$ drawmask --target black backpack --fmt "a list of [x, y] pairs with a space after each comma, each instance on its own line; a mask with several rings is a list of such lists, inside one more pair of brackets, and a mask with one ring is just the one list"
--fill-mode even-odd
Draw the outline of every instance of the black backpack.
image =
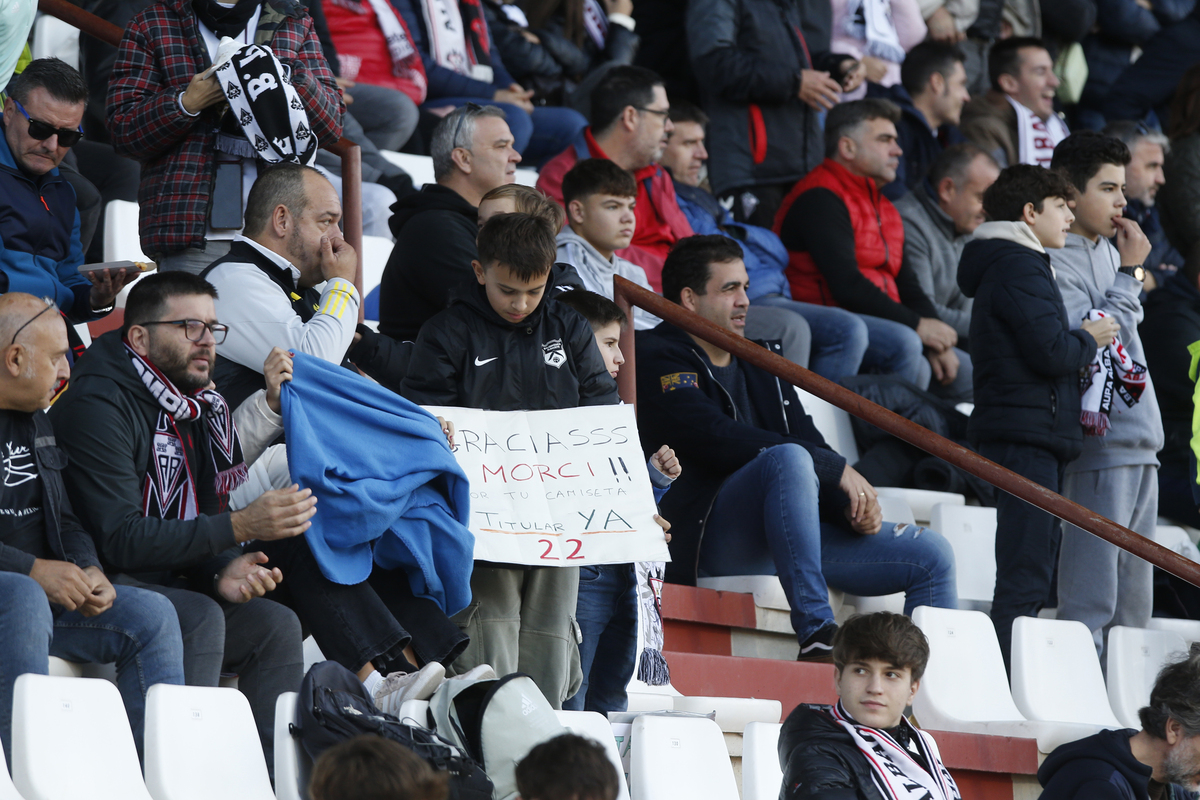
[[434, 770], [449, 773], [449, 800], [492, 800], [493, 784], [480, 765], [461, 749], [433, 732], [398, 719], [377, 709], [364, 685], [346, 668], [332, 660], [312, 665], [302, 682], [297, 702], [295, 722], [289, 728], [291, 735], [299, 740], [305, 751], [314, 762], [328, 748], [361, 734], [375, 734], [399, 743], [427, 761]]

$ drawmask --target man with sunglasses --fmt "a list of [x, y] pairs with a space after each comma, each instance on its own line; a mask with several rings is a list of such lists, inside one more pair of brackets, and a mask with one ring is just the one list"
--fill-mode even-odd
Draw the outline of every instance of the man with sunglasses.
[[75, 191], [57, 169], [65, 156], [82, 136], [80, 126], [86, 103], [87, 87], [78, 72], [58, 59], [33, 60], [9, 85], [3, 113], [3, 139], [0, 143], [0, 291], [19, 291], [51, 298], [74, 322], [85, 321], [110, 312], [117, 293], [138, 275], [134, 270], [81, 274], [77, 271], [83, 260]]

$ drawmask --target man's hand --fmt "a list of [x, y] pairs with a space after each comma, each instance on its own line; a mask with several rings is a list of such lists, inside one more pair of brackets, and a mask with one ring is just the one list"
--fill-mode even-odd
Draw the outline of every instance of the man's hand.
[[921, 339], [923, 345], [939, 353], [951, 348], [957, 344], [957, 333], [953, 327], [935, 318], [921, 318], [915, 331]]
[[840, 101], [841, 85], [831, 77], [827, 71], [801, 70], [801, 81], [798, 95], [799, 99], [817, 111], [828, 110]]
[[452, 451], [455, 447], [454, 436], [456, 430], [453, 422], [437, 415], [437, 419], [444, 435], [446, 436], [448, 445]]
[[337, 77], [335, 80], [336, 85], [342, 89], [342, 95], [344, 104], [348, 106], [354, 102], [353, 97], [347, 90], [355, 85], [354, 81], [345, 78]]
[[861, 63], [866, 80], [875, 83], [881, 83], [886, 76], [888, 69], [889, 63], [873, 56], [863, 56]]
[[[843, 76], [839, 86], [843, 93], [850, 93], [859, 88], [866, 79], [875, 80], [864, 60], [845, 59], [841, 63], [839, 71]], [[875, 59], [880, 64], [884, 74], [886, 71], [886, 64]], [[879, 78], [882, 79], [882, 72]]]
[[81, 568], [69, 562], [43, 559], [36, 559], [29, 574], [44, 590], [50, 602], [62, 606], [69, 611], [77, 610], [89, 599], [93, 591], [93, 581]]
[[960, 365], [960, 361], [954, 349], [950, 348], [940, 353], [928, 353], [926, 356], [931, 366], [934, 380], [941, 385], [948, 386], [956, 379]]
[[857, 519], [854, 518], [849, 506], [845, 508], [844, 512], [854, 531], [864, 535], [873, 535], [878, 533], [882, 526], [882, 509], [878, 502], [874, 501]]
[[186, 111], [191, 114], [196, 114], [208, 107], [225, 100], [225, 96], [216, 77], [215, 73], [204, 78], [201, 72], [193, 76], [181, 98], [182, 104]]
[[327, 281], [336, 278], [342, 278], [353, 283], [357, 269], [357, 255], [354, 250], [337, 232], [321, 237], [320, 244], [320, 263], [323, 279]]
[[650, 461], [651, 465], [664, 475], [674, 480], [680, 476], [682, 470], [678, 458], [673, 450], [668, 445], [663, 445], [657, 452], [652, 455]]
[[264, 364], [263, 373], [266, 380], [266, 401], [269, 408], [276, 414], [281, 414], [281, 403], [280, 399], [282, 383], [289, 381], [293, 378], [293, 362], [292, 355], [287, 351], [279, 347], [274, 347], [269, 354]]
[[496, 90], [493, 96], [493, 101], [515, 105], [530, 113], [535, 109], [531, 101], [534, 93], [532, 90], [526, 90], [517, 83], [511, 83], [508, 88]]
[[618, 14], [623, 14], [632, 17], [634, 8], [632, 0], [603, 0], [607, 15]]
[[231, 513], [231, 520], [236, 542], [241, 543], [253, 540], [270, 541], [292, 537], [304, 533], [311, 525], [310, 521], [315, 512], [316, 500], [310, 489], [301, 490], [296, 483], [286, 489], [272, 490], [266, 492], [243, 509]]
[[661, 527], [664, 533], [666, 543], [670, 543], [672, 538], [669, 532], [671, 528], [671, 524], [660, 515], [656, 513], [654, 517], [655, 522]]
[[281, 571], [277, 568], [270, 569], [260, 566], [268, 561], [268, 557], [262, 552], [244, 553], [230, 562], [217, 578], [216, 589], [221, 597], [230, 603], [243, 603], [274, 590], [283, 578]]
[[877, 493], [871, 484], [859, 473], [847, 464], [840, 479], [839, 488], [846, 493], [851, 502], [847, 509], [847, 517], [853, 522], [861, 520], [872, 505], [877, 505]]
[[87, 272], [86, 276], [93, 284], [90, 294], [90, 302], [93, 310], [105, 308], [113, 304], [116, 297], [124, 287], [140, 276], [139, 270], [122, 268], [114, 272], [109, 269]]
[[929, 37], [934, 40], [950, 44], [954, 44], [964, 39], [964, 34], [958, 30], [953, 17], [943, 5], [937, 9], [926, 21]]
[[1104, 347], [1112, 344], [1121, 327], [1113, 317], [1105, 317], [1097, 320], [1089, 320], [1082, 323], [1081, 328], [1093, 337], [1098, 347]]
[[108, 610], [112, 605], [116, 597], [115, 589], [102, 570], [92, 565], [84, 570], [92, 586], [90, 593], [79, 610], [86, 617], [96, 616]]
[[1117, 217], [1112, 220], [1116, 226], [1116, 245], [1121, 258], [1121, 266], [1137, 266], [1142, 265], [1150, 254], [1152, 246], [1148, 239], [1138, 224], [1134, 220], [1123, 217]]

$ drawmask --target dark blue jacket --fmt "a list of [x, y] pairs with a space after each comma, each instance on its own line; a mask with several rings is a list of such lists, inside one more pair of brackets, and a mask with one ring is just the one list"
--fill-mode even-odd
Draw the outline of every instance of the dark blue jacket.
[[[1148, 785], [1152, 772], [1152, 768], [1134, 759], [1128, 740], [1138, 732], [1130, 729], [1120, 730], [1105, 730], [1092, 736], [1062, 745], [1049, 755], [1038, 770], [1038, 779], [1044, 789], [1040, 800], [1149, 800]], [[1186, 800], [1192, 796], [1181, 787], [1172, 783], [1162, 800]]]
[[491, 85], [454, 71], [437, 63], [431, 56], [424, 16], [419, 4], [422, 0], [391, 0], [393, 7], [400, 14], [412, 37], [414, 47], [419, 51], [426, 71], [428, 87], [427, 102], [432, 102], [440, 98], [463, 97], [491, 99], [497, 89], [505, 89], [514, 82], [504, 65], [489, 29], [488, 34], [489, 50], [495, 77]]
[[[791, 387], [763, 370], [739, 360], [753, 408], [763, 427], [740, 421], [731, 397], [710, 372], [711, 363], [702, 349], [682, 330], [665, 321], [653, 329], [636, 333], [638, 424], [642, 446], [649, 455], [665, 443], [672, 446], [685, 468], [661, 503], [662, 515], [672, 522], [671, 561], [667, 566], [667, 581], [695, 585], [700, 543], [711, 506], [724, 480], [758, 456], [764, 449], [789, 442], [801, 445], [812, 455], [822, 494], [823, 505], [828, 509], [841, 509], [849, 500], [837, 489], [847, 461], [829, 447], [805, 411]], [[778, 342], [760, 343], [778, 353]]]
[[868, 96], [882, 97], [891, 100], [899, 106], [902, 113], [900, 121], [897, 125], [898, 143], [903, 151], [894, 181], [884, 186], [881, 191], [886, 197], [894, 202], [924, 180], [930, 167], [946, 146], [965, 141], [965, 138], [956, 126], [950, 125], [944, 126], [936, 131], [930, 127], [922, 112], [915, 107], [908, 92], [899, 84], [886, 88], [873, 84], [868, 84]]
[[[959, 264], [958, 282], [965, 295], [974, 298], [969, 340], [973, 366], [975, 407], [968, 424], [968, 437], [973, 447], [988, 441], [1012, 442], [1043, 447], [1065, 462], [1080, 455], [1082, 438], [1079, 372], [1090, 363], [1097, 349], [1095, 340], [1083, 330], [1071, 330], [1060, 290], [1052, 274], [1049, 256], [1017, 241], [1001, 238], [976, 239], [967, 244]], [[989, 226], [1012, 226], [1024, 223], [983, 223], [975, 234], [987, 236]]]

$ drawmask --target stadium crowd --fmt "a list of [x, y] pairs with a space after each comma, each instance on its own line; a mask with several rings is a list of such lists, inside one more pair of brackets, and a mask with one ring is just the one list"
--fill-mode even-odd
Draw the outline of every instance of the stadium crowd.
[[[905, 402], [965, 421], [965, 440], [984, 456], [1149, 538], [1160, 516], [1199, 528], [1193, 397], [1200, 349], [1200, 6], [1193, 0], [691, 0], [236, 0], [80, 0], [81, 6], [125, 29], [117, 49], [83, 38], [80, 69], [26, 51], [35, 4], [10, 0], [0, 21], [0, 82], [6, 85], [0, 160], [0, 424], [6, 429], [0, 495], [0, 667], [0, 736], [10, 764], [13, 681], [22, 673], [46, 673], [48, 656], [112, 663], [140, 750], [146, 689], [155, 682], [215, 687], [222, 673], [237, 673], [271, 764], [275, 699], [302, 682], [304, 635], [358, 678], [383, 712], [431, 695], [444, 682], [527, 672], [554, 708], [622, 712], [638, 656], [638, 571], [634, 564], [547, 568], [485, 562], [458, 564], [471, 596], [459, 603], [379, 543], [364, 569], [331, 560], [329, 543], [306, 533], [327, 507], [287, 464], [299, 401], [284, 389], [305, 356], [364, 375], [414, 404], [520, 412], [616, 404], [622, 329], [636, 329], [639, 433], [671, 553], [667, 581], [753, 574], [780, 576], [802, 660], [834, 661], [842, 703], [792, 716], [783, 743], [874, 728], [900, 736], [939, 796], [957, 796], [935, 749], [898, 717], [917, 689], [929, 648], [903, 616], [836, 625], [827, 588], [863, 595], [905, 594], [905, 606], [957, 607], [954, 552], [936, 530], [884, 519], [875, 485], [896, 478], [871, 457], [853, 465], [829, 445], [786, 383], [718, 346], [638, 309], [631, 320], [613, 301], [614, 275], [886, 405]], [[1145, 627], [1154, 612], [1200, 616], [1200, 590], [1155, 576], [1149, 563], [1006, 494], [979, 496], [998, 508], [993, 620], [1007, 665], [1013, 620], [1049, 608], [1088, 627], [1102, 656], [1110, 626]], [[355, 252], [343, 238], [340, 165], [319, 151], [344, 135], [363, 145], [364, 229], [395, 242], [378, 290], [379, 329], [360, 324]], [[1184, 677], [1163, 674], [1171, 699], [1143, 714], [1144, 731], [1090, 745], [1129, 750], [1152, 782], [1195, 783], [1165, 756], [1198, 736]], [[103, 266], [104, 204], [114, 199], [138, 201], [140, 243], [159, 273]], [[394, 478], [358, 441], [337, 449], [356, 478]], [[436, 182], [417, 187], [381, 150], [430, 156]], [[455, 437], [452, 417], [402, 459], [435, 463]], [[133, 282], [118, 325], [85, 348], [73, 325], [104, 319]], [[822, 770], [823, 749], [794, 744], [805, 756], [783, 761], [791, 781]], [[440, 797], [438, 782], [414, 765], [396, 779], [418, 796]], [[305, 398], [304, 413], [356, 420], [354, 390], [341, 406]], [[365, 776], [386, 754], [361, 743], [340, 758]], [[313, 790], [331, 798], [346, 787], [319, 770]], [[518, 164], [538, 169], [537, 188], [513, 185]], [[422, 517], [437, 552], [454, 538]], [[886, 683], [877, 716], [860, 695]], [[1068, 765], [1045, 796], [1067, 796]], [[534, 765], [518, 781], [553, 785]]]

